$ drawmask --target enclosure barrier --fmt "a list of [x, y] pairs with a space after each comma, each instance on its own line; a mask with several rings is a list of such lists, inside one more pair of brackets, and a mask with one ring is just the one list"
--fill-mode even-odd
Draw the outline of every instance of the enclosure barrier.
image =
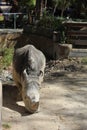
[[80, 47], [85, 46], [83, 47], [87, 46], [87, 22], [81, 22], [67, 21], [69, 22], [65, 22], [64, 25], [67, 27], [66, 32], [67, 41], [72, 43], [73, 47], [77, 46]]
[[0, 28], [6, 28], [7, 25], [9, 29], [9, 24], [11, 26], [13, 23], [13, 27], [12, 28], [16, 29], [17, 27], [17, 20], [19, 16], [19, 25], [22, 21], [21, 20], [22, 16], [27, 15], [26, 13], [0, 13]]

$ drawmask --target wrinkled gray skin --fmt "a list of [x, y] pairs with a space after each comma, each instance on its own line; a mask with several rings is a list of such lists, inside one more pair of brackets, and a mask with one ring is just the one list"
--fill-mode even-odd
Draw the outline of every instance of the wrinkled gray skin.
[[39, 100], [40, 96], [39, 93], [39, 89], [41, 85], [42, 80], [43, 81], [45, 65], [46, 62], [44, 54], [39, 50], [37, 49], [32, 45], [26, 45], [26, 46], [14, 50], [13, 63], [13, 78], [19, 90], [22, 95], [23, 100], [25, 104], [26, 109], [31, 113], [33, 113], [37, 111], [38, 111], [39, 105]]

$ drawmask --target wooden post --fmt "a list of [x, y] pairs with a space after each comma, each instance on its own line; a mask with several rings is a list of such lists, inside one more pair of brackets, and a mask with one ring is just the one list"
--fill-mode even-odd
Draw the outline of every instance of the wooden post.
[[0, 130], [2, 130], [2, 127], [1, 118], [2, 114], [1, 116], [2, 106], [2, 83], [0, 79]]

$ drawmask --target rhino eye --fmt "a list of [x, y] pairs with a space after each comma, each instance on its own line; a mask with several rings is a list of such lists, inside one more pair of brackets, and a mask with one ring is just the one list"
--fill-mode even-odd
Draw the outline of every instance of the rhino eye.
[[29, 76], [30, 70], [30, 68], [27, 68], [26, 71]]
[[38, 75], [39, 76], [43, 76], [43, 71], [42, 73], [41, 69]]
[[30, 74], [35, 70], [29, 67], [26, 68], [26, 73], [29, 75]]

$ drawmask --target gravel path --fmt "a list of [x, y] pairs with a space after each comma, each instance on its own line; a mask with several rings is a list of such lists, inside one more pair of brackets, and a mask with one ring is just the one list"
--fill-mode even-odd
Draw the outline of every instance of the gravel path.
[[[15, 86], [16, 85], [3, 85], [3, 99], [2, 118], [3, 130], [52, 130], [86, 130], [87, 128], [87, 67], [83, 67], [80, 62], [79, 59], [73, 59], [71, 62], [66, 60], [62, 61], [57, 61], [57, 63], [50, 61], [47, 65], [45, 72], [45, 76], [40, 93], [41, 97], [40, 102], [40, 110], [38, 113], [32, 114], [27, 113], [24, 106], [23, 102], [21, 101], [16, 100], [17, 90]], [[63, 63], [65, 62], [66, 64]]]

